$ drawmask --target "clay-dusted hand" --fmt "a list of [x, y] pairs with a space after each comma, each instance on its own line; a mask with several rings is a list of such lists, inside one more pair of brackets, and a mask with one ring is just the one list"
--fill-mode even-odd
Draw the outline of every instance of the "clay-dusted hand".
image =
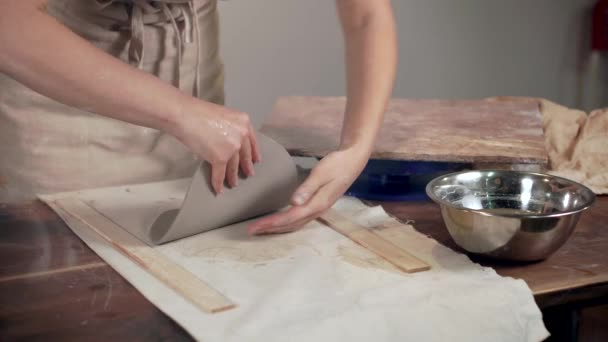
[[358, 176], [366, 164], [370, 153], [351, 148], [333, 152], [324, 157], [312, 170], [308, 178], [294, 193], [291, 200], [292, 207], [285, 211], [270, 215], [252, 223], [247, 229], [249, 234], [264, 234], [289, 232], [297, 229], [320, 216], [336, 202], [346, 191]]
[[219, 105], [194, 99], [181, 107], [174, 135], [200, 158], [210, 163], [212, 168], [211, 183], [216, 194], [222, 194], [225, 180], [231, 188], [238, 185], [239, 173], [239, 167], [245, 176], [254, 176], [254, 170], [253, 163], [259, 162], [261, 158], [256, 139], [255, 133], [247, 114]]

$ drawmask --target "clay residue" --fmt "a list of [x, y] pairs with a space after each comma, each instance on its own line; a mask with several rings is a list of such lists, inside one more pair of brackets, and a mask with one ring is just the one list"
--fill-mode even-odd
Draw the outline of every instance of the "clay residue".
[[257, 263], [279, 259], [286, 257], [290, 251], [297, 247], [288, 241], [274, 241], [270, 242], [264, 241], [252, 241], [250, 242], [242, 242], [216, 246], [206, 246], [196, 245], [184, 246], [183, 255], [189, 257], [201, 257], [209, 259], [214, 262], [233, 261], [247, 263]]
[[405, 225], [409, 225], [413, 223], [414, 222], [409, 220], [403, 223], [396, 220], [389, 220], [387, 221], [382, 223], [378, 225], [376, 225], [370, 228], [370, 230], [375, 230], [380, 231], [403, 227]]
[[342, 246], [338, 246], [338, 253], [341, 260], [350, 264], [357, 267], [379, 269], [387, 271], [397, 273], [401, 272], [388, 262], [382, 258], [376, 255], [368, 255], [363, 253], [360, 249], [364, 247], [356, 246], [350, 247]]

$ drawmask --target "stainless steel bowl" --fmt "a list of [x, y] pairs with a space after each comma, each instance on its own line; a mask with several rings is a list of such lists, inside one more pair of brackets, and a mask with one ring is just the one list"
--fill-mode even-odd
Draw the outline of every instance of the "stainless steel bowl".
[[502, 170], [483, 170], [458, 172], [439, 177], [431, 181], [426, 188], [427, 195], [441, 207], [442, 216], [451, 236], [457, 244], [469, 252], [500, 259], [524, 261], [533, 261], [545, 259], [563, 245], [573, 231], [582, 212], [593, 204], [595, 196], [591, 190], [580, 184], [566, 179], [545, 174]]

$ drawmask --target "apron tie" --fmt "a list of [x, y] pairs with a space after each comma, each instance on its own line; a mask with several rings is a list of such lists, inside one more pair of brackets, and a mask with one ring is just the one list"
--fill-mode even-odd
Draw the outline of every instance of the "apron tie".
[[[194, 0], [98, 0], [98, 4], [103, 8], [114, 3], [122, 3], [127, 7], [129, 15], [129, 26], [131, 33], [128, 50], [128, 59], [130, 64], [140, 69], [143, 68], [145, 45], [145, 36], [144, 27], [147, 25], [165, 22], [170, 22], [175, 34], [175, 42], [177, 49], [177, 57], [175, 66], [177, 87], [181, 88], [181, 70], [184, 46], [192, 44], [196, 45], [195, 79], [194, 78], [193, 92], [196, 97], [200, 97], [200, 57], [201, 53], [200, 48], [200, 28], [194, 4]], [[183, 21], [183, 29], [178, 25], [178, 21]]]

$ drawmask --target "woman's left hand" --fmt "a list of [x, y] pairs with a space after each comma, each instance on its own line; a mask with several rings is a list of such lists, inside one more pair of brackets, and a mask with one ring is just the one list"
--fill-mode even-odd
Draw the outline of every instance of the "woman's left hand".
[[297, 189], [292, 198], [292, 207], [285, 211], [265, 217], [248, 226], [248, 232], [252, 234], [277, 233], [289, 232], [298, 228], [318, 217], [335, 203], [355, 180], [366, 165], [377, 134], [380, 128], [394, 81], [396, 68], [397, 52], [395, 23], [390, 0], [373, 1], [361, 0], [337, 0], [337, 8], [344, 33], [347, 70], [347, 100], [341, 138], [341, 148], [322, 159], [313, 169], [307, 180]]
[[292, 206], [288, 210], [265, 217], [251, 224], [247, 229], [250, 234], [264, 234], [289, 232], [297, 229], [320, 216], [340, 198], [355, 180], [367, 163], [369, 156], [369, 152], [352, 147], [333, 152], [324, 157], [312, 170], [308, 178], [295, 192], [291, 200]]

